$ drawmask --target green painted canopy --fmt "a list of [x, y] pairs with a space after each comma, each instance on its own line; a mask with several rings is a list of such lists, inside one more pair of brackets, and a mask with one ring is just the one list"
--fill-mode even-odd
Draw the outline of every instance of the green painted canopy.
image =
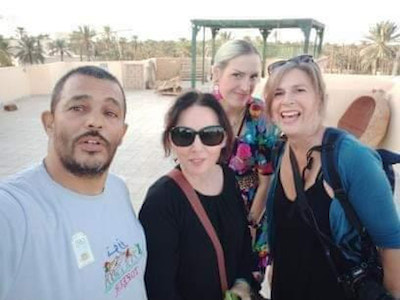
[[[192, 55], [191, 78], [191, 83], [192, 87], [195, 87], [196, 79], [195, 80], [196, 70], [196, 37], [201, 27], [211, 29], [212, 37], [212, 59], [215, 55], [215, 38], [218, 32], [222, 28], [252, 28], [259, 29], [263, 39], [263, 50], [262, 57], [263, 65], [262, 76], [265, 75], [266, 49], [266, 41], [270, 32], [274, 29], [298, 28], [302, 30], [305, 38], [303, 52], [305, 53], [309, 53], [309, 43], [310, 33], [313, 28], [316, 32], [316, 40], [318, 37], [318, 43], [314, 43], [314, 55], [319, 56], [322, 48], [322, 44], [325, 25], [313, 19], [271, 19], [267, 20], [257, 19], [220, 20], [206, 19], [196, 19], [191, 20], [192, 26]], [[203, 52], [203, 67], [204, 65], [204, 50]], [[203, 49], [205, 42], [203, 38]]]

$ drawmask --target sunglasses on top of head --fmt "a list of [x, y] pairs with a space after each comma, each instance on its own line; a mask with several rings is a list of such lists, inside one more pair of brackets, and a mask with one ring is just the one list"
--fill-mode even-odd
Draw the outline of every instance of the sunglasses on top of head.
[[174, 145], [181, 147], [186, 147], [192, 145], [195, 139], [196, 135], [198, 135], [202, 143], [207, 146], [216, 146], [222, 143], [225, 135], [225, 131], [222, 126], [218, 125], [210, 126], [205, 127], [198, 131], [196, 131], [190, 128], [182, 126], [178, 126], [174, 127], [170, 130], [170, 136], [172, 141]]
[[269, 75], [276, 69], [290, 62], [301, 63], [315, 63], [313, 59], [313, 56], [311, 55], [303, 54], [305, 55], [300, 55], [287, 60], [283, 60], [277, 61], [269, 65], [267, 70]]

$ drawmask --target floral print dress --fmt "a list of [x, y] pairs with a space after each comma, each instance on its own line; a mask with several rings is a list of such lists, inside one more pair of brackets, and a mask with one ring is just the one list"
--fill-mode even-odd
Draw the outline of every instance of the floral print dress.
[[[244, 129], [241, 135], [236, 137], [232, 154], [229, 160], [229, 167], [234, 170], [243, 200], [244, 200], [247, 211], [249, 213], [259, 184], [258, 173], [265, 175], [270, 175], [273, 171], [271, 159], [271, 155], [272, 149], [278, 135], [276, 127], [267, 122], [264, 103], [261, 99], [252, 98], [247, 105], [242, 125]], [[268, 250], [266, 240], [266, 225], [262, 225], [257, 231], [253, 249], [258, 255], [258, 268], [263, 274], [268, 263]], [[267, 222], [260, 222], [261, 225]]]

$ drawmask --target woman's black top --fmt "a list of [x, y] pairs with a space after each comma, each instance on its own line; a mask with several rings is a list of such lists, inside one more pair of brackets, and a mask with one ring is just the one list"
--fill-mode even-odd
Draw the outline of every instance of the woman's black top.
[[[181, 190], [171, 178], [164, 176], [154, 183], [149, 190], [139, 215], [140, 220], [144, 228], [146, 235], [148, 255], [145, 279], [149, 300], [176, 300], [180, 299], [193, 300], [219, 300], [223, 298], [220, 285], [216, 254], [211, 241], [195, 213]], [[233, 284], [235, 279], [242, 278], [250, 282], [252, 278], [251, 272], [253, 263], [250, 234], [247, 226], [244, 205], [241, 199], [233, 172], [228, 167], [223, 167], [224, 179], [223, 190], [219, 196], [207, 196], [197, 193], [206, 212], [217, 233], [224, 251], [226, 268], [229, 287]]]
[[[318, 300], [338, 300], [345, 299], [342, 289], [338, 284], [334, 275], [323, 252], [323, 248], [314, 230], [304, 219], [301, 215], [298, 203], [289, 200], [285, 195], [280, 178], [278, 179], [274, 209], [276, 224], [276, 241], [273, 260], [272, 300]], [[328, 236], [332, 236], [330, 227], [329, 216], [329, 209], [332, 200], [326, 192], [323, 183], [322, 176], [318, 176], [317, 180], [310, 188], [305, 191], [309, 205], [312, 209], [320, 230]]]

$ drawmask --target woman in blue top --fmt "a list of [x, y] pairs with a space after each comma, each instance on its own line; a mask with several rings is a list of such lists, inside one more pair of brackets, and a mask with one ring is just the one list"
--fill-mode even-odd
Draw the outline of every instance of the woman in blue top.
[[[315, 230], [316, 226], [310, 220], [311, 210], [319, 230], [337, 246], [331, 247], [333, 260], [339, 272], [345, 273], [349, 266], [356, 266], [360, 264], [361, 256], [361, 240], [355, 229], [349, 224], [342, 206], [334, 196], [332, 189], [325, 180], [322, 168], [321, 151], [331, 151], [325, 141], [327, 130], [323, 125], [323, 119], [326, 100], [325, 86], [319, 68], [310, 55], [304, 55], [285, 61], [276, 62], [269, 67], [270, 76], [265, 89], [266, 105], [267, 114], [286, 136], [287, 140], [277, 160], [277, 164], [268, 197], [267, 208], [268, 235], [273, 263], [272, 290], [272, 300], [289, 299], [345, 299], [344, 291], [337, 281], [333, 269], [324, 253], [324, 246]], [[379, 247], [384, 271], [384, 286], [396, 297], [400, 297], [400, 222], [395, 210], [390, 187], [378, 157], [374, 151], [361, 143], [350, 135], [346, 135], [336, 150], [338, 154], [337, 169], [348, 199], [361, 222], [365, 227], [375, 245]], [[306, 201], [299, 200], [296, 190], [290, 157], [290, 148], [296, 159], [304, 186]], [[314, 146], [319, 146], [320, 151], [310, 151]], [[304, 202], [308, 208], [305, 215]]]
[[[252, 44], [243, 40], [233, 40], [221, 45], [215, 56], [213, 68], [214, 94], [221, 104], [227, 115], [235, 135], [235, 145], [229, 161], [230, 168], [234, 170], [247, 211], [249, 224], [252, 228], [253, 242], [253, 247], [258, 256], [258, 261], [255, 270], [260, 275], [264, 273], [267, 262], [267, 252], [265, 234], [266, 228], [259, 228], [264, 215], [266, 194], [272, 167], [270, 158], [271, 148], [275, 141], [275, 132], [267, 122], [264, 109], [264, 101], [251, 97], [255, 87], [259, 81], [261, 70], [261, 59], [259, 53]], [[261, 281], [263, 276], [258, 276]]]

